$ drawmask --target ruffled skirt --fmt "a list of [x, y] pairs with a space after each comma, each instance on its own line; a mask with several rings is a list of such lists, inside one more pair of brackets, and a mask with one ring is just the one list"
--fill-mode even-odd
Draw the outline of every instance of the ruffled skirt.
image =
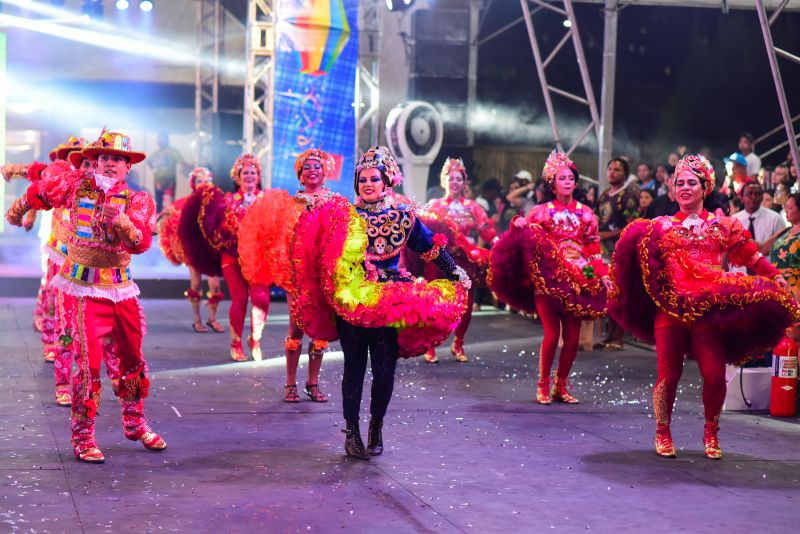
[[606, 314], [607, 292], [600, 280], [567, 260], [546, 231], [537, 226], [526, 226], [520, 229], [513, 225], [494, 245], [491, 252], [490, 288], [499, 300], [516, 309], [529, 313], [535, 313], [535, 294], [543, 294], [552, 298], [563, 311], [579, 318], [597, 318]]
[[422, 280], [381, 282], [368, 276], [364, 266], [365, 252], [368, 241], [365, 221], [343, 197], [337, 197], [315, 210], [305, 212], [300, 216], [290, 248], [292, 267], [292, 282], [296, 289], [293, 313], [299, 324], [310, 337], [320, 340], [332, 341], [338, 338], [335, 321], [337, 315], [349, 323], [365, 328], [394, 327], [398, 332], [399, 353], [402, 358], [416, 356], [444, 341], [454, 330], [466, 309], [467, 293], [461, 284], [443, 279], [430, 282]]

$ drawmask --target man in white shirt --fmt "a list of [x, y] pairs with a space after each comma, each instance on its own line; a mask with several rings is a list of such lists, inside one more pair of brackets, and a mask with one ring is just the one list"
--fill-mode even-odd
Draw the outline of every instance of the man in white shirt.
[[756, 178], [761, 170], [761, 159], [753, 152], [754, 146], [754, 139], [752, 135], [748, 133], [744, 133], [740, 135], [738, 143], [739, 152], [744, 155], [747, 162], [747, 175]]
[[[786, 223], [777, 212], [761, 206], [764, 192], [761, 185], [757, 182], [749, 182], [743, 188], [741, 194], [744, 209], [731, 216], [740, 220], [745, 229], [749, 231], [759, 247], [777, 232], [785, 228]], [[729, 266], [729, 272], [746, 272], [746, 268]]]

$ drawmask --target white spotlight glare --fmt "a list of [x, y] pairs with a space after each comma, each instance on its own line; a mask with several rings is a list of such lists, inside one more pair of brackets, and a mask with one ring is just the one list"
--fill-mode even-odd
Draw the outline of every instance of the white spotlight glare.
[[115, 5], [118, 10], [127, 10], [129, 6], [130, 5], [129, 0], [116, 0]]
[[571, 22], [569, 19], [565, 19], [562, 23], [562, 25], [566, 28], [571, 28]]
[[152, 11], [153, 7], [153, 1], [151, 0], [140, 0], [139, 6], [140, 10], [144, 12], [148, 12]]

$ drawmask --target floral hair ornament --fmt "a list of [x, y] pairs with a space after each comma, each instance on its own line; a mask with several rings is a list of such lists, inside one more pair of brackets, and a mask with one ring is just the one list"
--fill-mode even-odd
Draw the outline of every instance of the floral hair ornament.
[[467, 172], [463, 160], [460, 158], [448, 158], [445, 161], [440, 174], [440, 185], [447, 191], [449, 188], [450, 173], [456, 171], [461, 173], [466, 182], [467, 176]]
[[716, 178], [713, 167], [707, 158], [701, 155], [687, 155], [680, 160], [676, 166], [673, 174], [672, 181], [674, 186], [679, 175], [683, 172], [689, 172], [697, 177], [701, 180], [704, 189], [703, 194], [704, 198], [708, 197], [714, 188]]
[[542, 177], [548, 184], [552, 185], [560, 168], [566, 167], [577, 173], [577, 168], [574, 163], [567, 154], [555, 148], [548, 157], [542, 171]]
[[189, 179], [189, 184], [192, 191], [196, 189], [198, 179], [207, 179], [213, 182], [213, 174], [208, 168], [204, 167], [195, 167], [191, 172]]
[[303, 166], [307, 160], [316, 160], [321, 163], [323, 171], [323, 181], [330, 179], [335, 175], [336, 167], [334, 157], [318, 148], [310, 148], [297, 156], [294, 167], [298, 180], [303, 181], [301, 177]]
[[384, 182], [388, 187], [384, 194], [388, 194], [388, 190], [396, 187], [403, 183], [404, 178], [397, 162], [387, 147], [383, 146], [374, 146], [369, 149], [360, 157], [355, 169], [354, 178], [354, 189], [358, 194], [358, 179], [360, 172], [366, 169], [375, 168], [379, 169], [382, 174]]
[[240, 185], [240, 175], [245, 166], [253, 166], [260, 178], [262, 175], [262, 170], [260, 162], [251, 152], [247, 154], [244, 154], [237, 159], [230, 171], [230, 176], [236, 185]]

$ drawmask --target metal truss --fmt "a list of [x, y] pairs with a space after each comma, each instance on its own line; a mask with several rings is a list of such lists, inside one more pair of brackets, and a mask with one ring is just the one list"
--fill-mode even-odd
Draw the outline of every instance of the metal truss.
[[253, 152], [262, 163], [264, 187], [271, 187], [272, 179], [273, 130], [274, 118], [274, 80], [276, 44], [277, 0], [248, 0], [248, 4], [245, 53], [247, 62], [244, 92], [244, 121], [243, 126], [244, 152]]
[[[771, 16], [767, 17], [764, 0], [756, 0], [755, 2], [764, 39], [771, 70], [783, 120], [783, 125], [786, 135], [786, 141], [761, 155], [763, 157], [783, 148], [788, 144], [791, 151], [793, 162], [800, 167], [800, 158], [798, 152], [798, 137], [795, 133], [794, 122], [800, 119], [800, 115], [792, 117], [789, 108], [777, 58], [781, 57], [800, 65], [800, 57], [774, 45], [770, 27], [782, 12], [790, 0], [782, 0]], [[780, 131], [780, 126], [758, 139], [762, 140]]]
[[358, 29], [359, 33], [359, 57], [355, 95], [356, 130], [356, 158], [369, 147], [379, 144], [380, 122], [379, 112], [380, 102], [380, 71], [379, 66], [381, 39], [382, 17], [385, 6], [383, 0], [359, 1]]
[[[563, 8], [556, 6], [557, 2], [549, 3], [539, 0], [520, 0], [525, 22], [536, 67], [553, 136], [558, 148], [564, 151], [564, 148], [552, 99], [553, 94], [588, 106], [591, 121], [565, 152], [570, 155], [593, 129], [599, 140], [600, 136], [600, 120], [582, 44], [579, 35], [577, 22], [571, 0], [563, 0]], [[578, 61], [578, 66], [584, 90], [584, 96], [577, 95], [549, 84], [546, 74], [546, 68], [569, 41], [571, 41]], [[549, 53], [547, 57], [543, 58], [538, 38], [534, 26], [530, 4], [532, 3], [543, 9], [552, 11], [566, 18], [570, 24], [562, 38]]]
[[221, 21], [222, 11], [220, 0], [197, 0], [197, 55], [195, 85], [195, 150], [194, 157], [196, 165], [210, 165], [212, 160], [211, 150], [214, 114], [219, 110], [219, 77], [220, 54], [222, 39]]

